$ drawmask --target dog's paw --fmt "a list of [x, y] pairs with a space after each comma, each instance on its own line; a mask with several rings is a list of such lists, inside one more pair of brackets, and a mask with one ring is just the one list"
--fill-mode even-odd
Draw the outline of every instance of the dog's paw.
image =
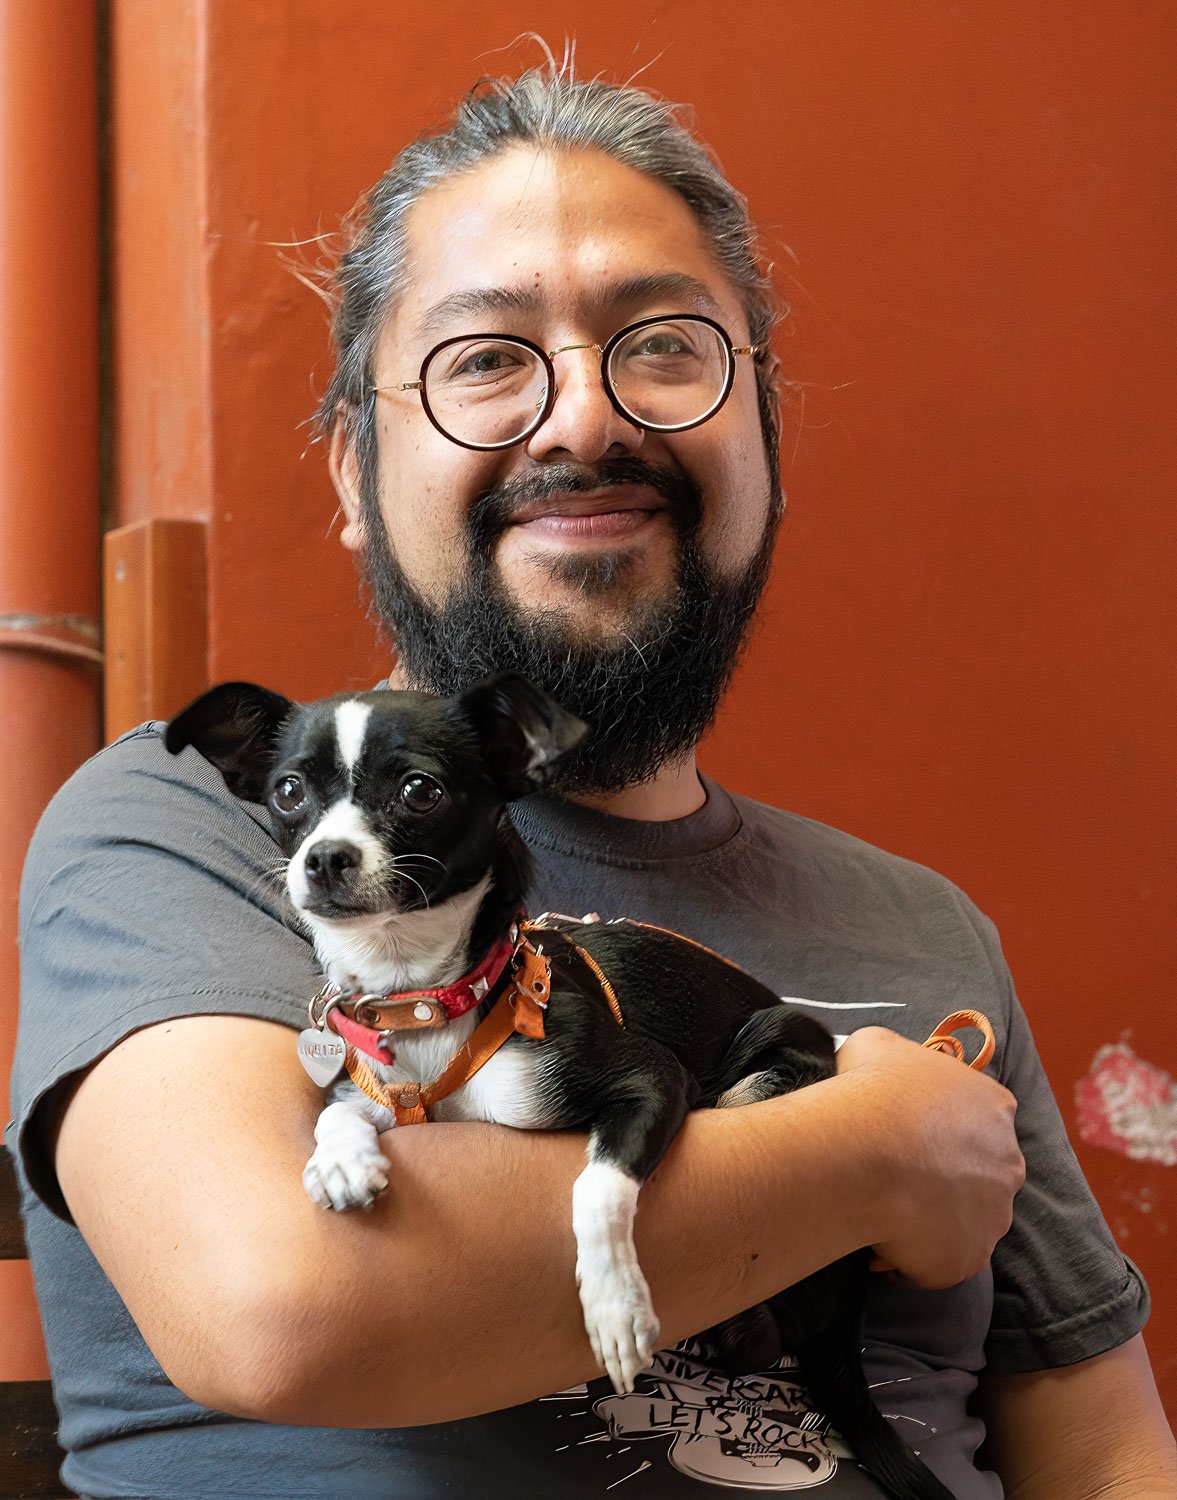
[[637, 1375], [651, 1364], [660, 1330], [646, 1283], [639, 1270], [620, 1272], [593, 1270], [587, 1261], [578, 1258], [576, 1274], [587, 1333], [598, 1365], [607, 1372], [617, 1394], [626, 1394], [634, 1389]]
[[379, 1195], [388, 1186], [388, 1160], [377, 1146], [363, 1145], [351, 1150], [341, 1149], [339, 1144], [333, 1142], [319, 1145], [303, 1170], [302, 1181], [310, 1197], [322, 1208], [343, 1211], [355, 1208], [370, 1209]]

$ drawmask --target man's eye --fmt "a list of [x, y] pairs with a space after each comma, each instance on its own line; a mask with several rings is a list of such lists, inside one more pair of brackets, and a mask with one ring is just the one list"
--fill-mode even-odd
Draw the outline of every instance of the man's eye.
[[446, 794], [441, 784], [431, 777], [421, 774], [415, 774], [408, 777], [402, 784], [400, 790], [401, 801], [410, 812], [421, 813], [431, 811], [440, 805]]
[[518, 368], [521, 363], [519, 352], [500, 346], [488, 346], [470, 352], [456, 366], [453, 372], [453, 377], [485, 377], [500, 374]]
[[283, 778], [277, 785], [271, 795], [271, 803], [279, 811], [288, 815], [294, 812], [305, 803], [305, 791], [300, 778], [294, 775], [290, 775]]
[[501, 351], [485, 351], [466, 360], [461, 367], [464, 371], [483, 373], [493, 371], [502, 367], [506, 361]]
[[660, 332], [648, 336], [633, 348], [632, 354], [640, 356], [663, 357], [687, 353], [687, 347], [683, 340], [667, 332]]

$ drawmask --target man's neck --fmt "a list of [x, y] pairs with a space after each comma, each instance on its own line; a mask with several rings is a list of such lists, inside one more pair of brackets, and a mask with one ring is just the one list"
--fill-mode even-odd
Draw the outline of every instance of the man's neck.
[[[585, 793], [572, 796], [567, 799], [613, 816], [642, 821], [668, 821], [686, 816], [702, 807], [706, 801], [706, 793], [699, 778], [694, 752], [684, 760], [663, 766], [652, 780], [612, 793]], [[390, 689], [403, 689], [408, 686], [407, 678], [398, 662], [391, 672], [388, 681]]]
[[583, 793], [570, 796], [569, 800], [614, 816], [643, 821], [666, 821], [686, 816], [702, 807], [706, 801], [706, 793], [699, 777], [693, 752], [687, 760], [671, 765], [663, 766], [653, 780], [612, 793]]

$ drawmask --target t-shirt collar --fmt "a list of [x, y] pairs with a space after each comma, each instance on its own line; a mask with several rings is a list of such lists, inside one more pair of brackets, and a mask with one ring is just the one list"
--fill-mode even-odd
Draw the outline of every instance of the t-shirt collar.
[[707, 800], [700, 808], [682, 818], [657, 821], [622, 818], [547, 794], [537, 794], [511, 804], [512, 819], [527, 844], [606, 862], [657, 861], [694, 856], [715, 849], [735, 835], [741, 827], [741, 817], [733, 798], [716, 782], [700, 774]]

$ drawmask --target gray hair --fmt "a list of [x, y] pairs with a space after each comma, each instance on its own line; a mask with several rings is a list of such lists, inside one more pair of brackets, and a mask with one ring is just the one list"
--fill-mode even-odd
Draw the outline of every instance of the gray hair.
[[690, 133], [686, 111], [637, 87], [576, 78], [569, 57], [559, 66], [549, 52], [546, 65], [530, 69], [513, 80], [482, 79], [459, 104], [448, 127], [425, 133], [401, 151], [392, 165], [344, 221], [345, 249], [330, 280], [336, 367], [316, 412], [317, 431], [325, 436], [342, 414], [355, 447], [362, 482], [375, 482], [374, 358], [379, 332], [403, 288], [407, 272], [406, 218], [413, 205], [431, 188], [519, 143], [551, 151], [598, 150], [671, 188], [685, 200], [702, 227], [718, 261], [744, 305], [752, 344], [763, 346], [755, 361], [761, 422], [775, 497], [779, 492], [779, 394], [776, 377], [777, 362], [767, 348], [777, 313], [771, 284], [758, 263], [755, 234], [744, 197], [732, 187], [707, 149]]

